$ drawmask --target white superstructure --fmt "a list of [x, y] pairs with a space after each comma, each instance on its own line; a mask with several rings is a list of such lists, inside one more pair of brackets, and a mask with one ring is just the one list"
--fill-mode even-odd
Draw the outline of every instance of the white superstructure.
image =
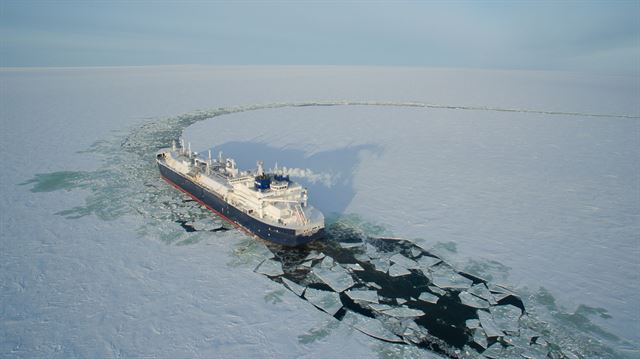
[[316, 232], [324, 228], [324, 217], [322, 213], [308, 204], [308, 194], [307, 189], [292, 181], [277, 169], [272, 173], [266, 174], [263, 169], [263, 163], [259, 160], [255, 171], [240, 171], [237, 167], [236, 162], [230, 158], [223, 158], [221, 151], [217, 159], [213, 159], [209, 150], [207, 158], [202, 158], [181, 140], [177, 149], [174, 141], [171, 151], [161, 152], [159, 156], [162, 160], [164, 165], [221, 198], [225, 202], [238, 210], [259, 221], [272, 226], [295, 230], [296, 235], [308, 235]]

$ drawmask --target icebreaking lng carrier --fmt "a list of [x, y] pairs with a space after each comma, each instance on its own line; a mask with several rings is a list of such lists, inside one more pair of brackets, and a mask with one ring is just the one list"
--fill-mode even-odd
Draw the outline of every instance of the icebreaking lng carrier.
[[258, 161], [256, 171], [239, 171], [234, 160], [230, 158], [223, 158], [220, 151], [217, 159], [212, 159], [210, 150], [206, 159], [191, 151], [190, 145], [186, 148], [182, 139], [178, 150], [174, 141], [171, 150], [163, 150], [156, 155], [161, 176], [175, 187], [189, 195], [212, 211], [238, 226], [263, 239], [287, 246], [297, 246], [321, 238], [324, 233], [324, 217], [322, 213], [309, 205], [307, 189], [290, 180], [289, 176], [276, 168], [273, 173], [264, 173], [262, 161]]

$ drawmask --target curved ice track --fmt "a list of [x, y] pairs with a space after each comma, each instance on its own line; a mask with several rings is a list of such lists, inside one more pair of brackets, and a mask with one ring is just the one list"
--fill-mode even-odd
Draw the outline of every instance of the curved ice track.
[[[370, 336], [383, 340], [428, 348], [451, 357], [485, 356], [495, 358], [517, 355], [527, 357], [572, 355], [567, 350], [583, 355], [604, 350], [584, 340], [571, 338], [528, 316], [521, 300], [513, 292], [466, 273], [459, 272], [436, 255], [405, 240], [379, 238], [338, 221], [330, 226], [328, 240], [299, 249], [284, 251], [279, 247], [252, 240], [249, 245], [236, 249], [238, 257], [247, 256], [259, 259], [256, 271], [278, 282], [315, 306]], [[59, 215], [74, 218], [93, 214], [106, 221], [127, 214], [138, 214], [144, 219], [139, 233], [171, 243], [190, 244], [224, 229], [222, 223], [192, 201], [185, 200], [159, 181], [154, 159], [155, 152], [180, 136], [185, 128], [200, 121], [234, 113], [275, 108], [319, 106], [387, 106], [476, 111], [531, 113], [550, 115], [636, 119], [640, 116], [552, 111], [474, 106], [455, 106], [410, 102], [353, 101], [340, 100], [261, 104], [227, 107], [194, 112], [174, 117], [150, 121], [132, 129], [128, 134], [97, 142], [86, 151], [104, 157], [103, 165], [96, 171], [42, 173], [22, 184], [32, 184], [34, 192], [81, 188], [91, 191], [84, 205], [60, 211]]]

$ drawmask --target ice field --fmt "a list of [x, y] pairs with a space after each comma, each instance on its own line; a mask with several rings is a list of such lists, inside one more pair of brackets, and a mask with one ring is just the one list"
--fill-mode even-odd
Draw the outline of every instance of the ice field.
[[[0, 355], [8, 357], [243, 357], [256, 354], [265, 357], [416, 357], [444, 355], [466, 357], [463, 347], [432, 351], [405, 341], [419, 331], [407, 323], [418, 314], [411, 303], [438, 302], [442, 295], [478, 313], [478, 322], [466, 322], [471, 347], [490, 356], [540, 357], [555, 347], [554, 355], [593, 357], [635, 357], [639, 356], [640, 189], [640, 85], [638, 79], [577, 73], [361, 67], [167, 67], [1, 70], [2, 172], [0, 264]], [[333, 248], [336, 263], [317, 257], [296, 259], [235, 231], [158, 179], [153, 160], [156, 150], [183, 136], [197, 152], [212, 148], [237, 159], [240, 168], [250, 168], [261, 158], [269, 168], [277, 162], [310, 188], [310, 200], [334, 222], [367, 236], [401, 237], [409, 241], [385, 255], [370, 247], [358, 252], [356, 244]], [[358, 268], [339, 257], [352, 252], [395, 280], [421, 269], [435, 286], [418, 298], [398, 294], [390, 308], [374, 295], [376, 288], [358, 289]], [[330, 315], [340, 312], [334, 296], [307, 284], [321, 283], [386, 318], [397, 318], [413, 331], [400, 339], [389, 321], [373, 321], [348, 311], [339, 321]], [[497, 283], [517, 292], [526, 310], [527, 323], [490, 322], [513, 309], [489, 309], [500, 300]], [[521, 347], [505, 337], [524, 338], [533, 331], [545, 339], [532, 351], [502, 352], [489, 343], [497, 339], [510, 351]], [[314, 276], [295, 282], [279, 276], [306, 262]], [[418, 265], [423, 258], [444, 258], [454, 269], [454, 273], [433, 263]], [[452, 287], [455, 270], [482, 278], [487, 283], [460, 279]]]

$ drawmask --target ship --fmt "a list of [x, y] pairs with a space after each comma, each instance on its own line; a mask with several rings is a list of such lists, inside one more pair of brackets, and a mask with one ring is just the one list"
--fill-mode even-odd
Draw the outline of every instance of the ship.
[[300, 184], [292, 181], [286, 171], [278, 169], [277, 165], [269, 174], [263, 170], [263, 161], [257, 161], [256, 170], [240, 171], [234, 159], [224, 158], [220, 151], [216, 159], [212, 158], [210, 149], [206, 158], [196, 152], [192, 152], [190, 142], [187, 147], [184, 140], [180, 139], [178, 148], [174, 140], [170, 149], [162, 150], [157, 153], [156, 159], [161, 177], [172, 186], [185, 193], [214, 213], [250, 235], [285, 246], [299, 246], [309, 242], [323, 238], [325, 226], [323, 214], [308, 203], [308, 190]]

